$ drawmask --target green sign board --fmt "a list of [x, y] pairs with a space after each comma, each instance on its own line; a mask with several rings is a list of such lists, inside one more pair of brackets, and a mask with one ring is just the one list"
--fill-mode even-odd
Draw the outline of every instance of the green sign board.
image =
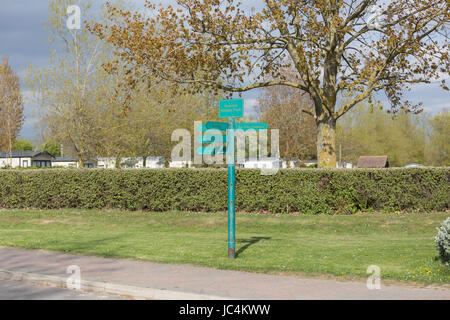
[[[248, 123], [235, 123], [235, 125], [234, 129], [247, 130], [253, 129], [254, 130], [263, 130], [268, 129], [268, 127], [267, 123], [259, 122], [252, 122]], [[205, 132], [208, 130], [212, 129], [216, 129], [220, 131], [226, 131], [227, 129], [227, 123], [223, 122], [207, 122], [198, 127], [199, 132]]]
[[243, 130], [251, 130], [249, 129], [258, 130], [264, 130], [268, 128], [268, 127], [267, 123], [258, 123], [254, 122], [256, 123], [235, 123], [235, 129], [238, 130], [238, 129]]
[[197, 129], [201, 132], [204, 132], [210, 129], [216, 129], [222, 131], [226, 131], [228, 127], [227, 123], [223, 122], [211, 122], [209, 121], [204, 124], [200, 125]]
[[243, 106], [244, 104], [243, 99], [232, 99], [230, 100], [220, 100], [219, 103], [219, 118], [239, 118], [243, 117]]

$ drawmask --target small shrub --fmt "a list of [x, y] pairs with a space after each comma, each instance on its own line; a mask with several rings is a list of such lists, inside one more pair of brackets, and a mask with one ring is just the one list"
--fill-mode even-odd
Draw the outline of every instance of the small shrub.
[[440, 228], [437, 228], [438, 232], [437, 236], [435, 238], [436, 246], [439, 252], [439, 254], [443, 262], [448, 266], [450, 266], [450, 218], [447, 218], [442, 224]]

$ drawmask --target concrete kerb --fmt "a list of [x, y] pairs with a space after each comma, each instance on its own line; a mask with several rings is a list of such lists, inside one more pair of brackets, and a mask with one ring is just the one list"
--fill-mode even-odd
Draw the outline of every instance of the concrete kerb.
[[[233, 298], [218, 296], [183, 292], [134, 286], [105, 282], [97, 281], [81, 280], [81, 291], [86, 291], [125, 296], [129, 296], [135, 299], [142, 300], [150, 299], [151, 300], [233, 300]], [[66, 281], [67, 277], [54, 276], [22, 272], [12, 271], [0, 269], [0, 279], [4, 280], [21, 281], [36, 284], [68, 289]]]

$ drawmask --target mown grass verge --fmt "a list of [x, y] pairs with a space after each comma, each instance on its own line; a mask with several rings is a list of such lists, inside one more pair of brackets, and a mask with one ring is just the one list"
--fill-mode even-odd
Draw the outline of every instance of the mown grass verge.
[[379, 213], [348, 215], [284, 215], [236, 214], [237, 260], [227, 259], [227, 213], [205, 213], [175, 212], [157, 213], [137, 211], [64, 209], [60, 210], [0, 210], [0, 246], [52, 250], [80, 254], [127, 258], [167, 263], [189, 264], [226, 269], [274, 273], [303, 273], [363, 279], [367, 277], [366, 270], [369, 265], [379, 265], [382, 278], [428, 284], [450, 284], [450, 270], [438, 261], [434, 241], [436, 229], [450, 213], [427, 213], [387, 214]]

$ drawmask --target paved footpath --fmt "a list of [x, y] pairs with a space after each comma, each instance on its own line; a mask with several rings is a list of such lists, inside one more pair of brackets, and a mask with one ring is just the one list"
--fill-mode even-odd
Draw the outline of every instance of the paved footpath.
[[[68, 265], [76, 265], [80, 267], [82, 280], [110, 283], [120, 286], [125, 284], [127, 288], [143, 288], [157, 292], [167, 293], [164, 297], [171, 299], [186, 299], [186, 294], [197, 294], [200, 298], [209, 296], [214, 299], [218, 297], [237, 299], [441, 299], [450, 300], [450, 289], [440, 288], [421, 288], [399, 285], [384, 285], [382, 280], [380, 290], [368, 290], [365, 282], [342, 282], [331, 280], [302, 278], [295, 276], [283, 276], [221, 270], [183, 265], [163, 264], [122, 259], [116, 259], [87, 256], [81, 256], [45, 251], [34, 251], [0, 247], [0, 277], [7, 273], [24, 273], [38, 275], [57, 276], [66, 279], [70, 275], [66, 273]], [[133, 290], [129, 290], [129, 296], [133, 296]]]

